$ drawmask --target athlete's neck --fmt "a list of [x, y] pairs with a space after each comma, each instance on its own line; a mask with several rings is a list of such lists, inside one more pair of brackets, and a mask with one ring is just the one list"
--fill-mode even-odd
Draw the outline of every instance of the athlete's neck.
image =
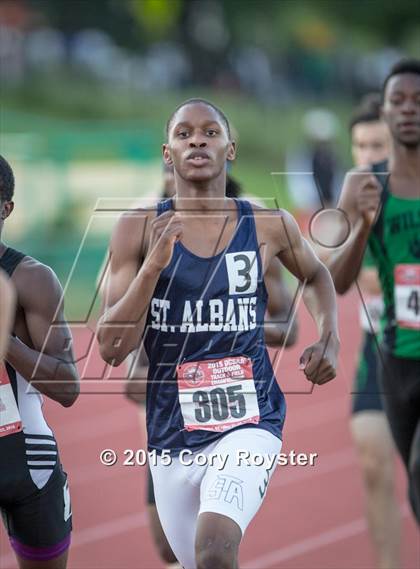
[[206, 211], [222, 210], [227, 208], [230, 201], [226, 198], [225, 191], [225, 185], [226, 183], [225, 174], [223, 171], [223, 175], [215, 179], [202, 182], [193, 182], [181, 179], [176, 179], [176, 194], [174, 198], [175, 210], [192, 210], [205, 212]]
[[393, 140], [391, 150], [389, 162], [389, 170], [395, 177], [408, 179], [412, 178], [416, 180], [417, 184], [420, 177], [420, 144], [416, 147], [408, 147], [402, 144], [397, 141]]

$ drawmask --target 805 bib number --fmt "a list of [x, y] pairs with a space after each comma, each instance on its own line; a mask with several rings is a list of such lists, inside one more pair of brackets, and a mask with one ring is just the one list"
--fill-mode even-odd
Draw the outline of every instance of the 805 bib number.
[[212, 418], [218, 421], [224, 421], [230, 416], [236, 419], [244, 418], [246, 411], [246, 402], [243, 394], [241, 385], [234, 385], [224, 389], [220, 387], [215, 388], [210, 391], [196, 391], [193, 396], [193, 401], [197, 406], [195, 410], [195, 416], [197, 421], [201, 423], [208, 423]]

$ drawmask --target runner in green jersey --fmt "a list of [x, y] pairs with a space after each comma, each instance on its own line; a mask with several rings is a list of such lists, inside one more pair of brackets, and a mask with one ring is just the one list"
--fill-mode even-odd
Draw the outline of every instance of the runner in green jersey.
[[378, 219], [372, 228], [369, 238], [369, 247], [378, 269], [384, 297], [385, 311], [382, 320], [384, 341], [389, 353], [399, 358], [420, 359], [420, 196], [404, 197], [395, 194], [392, 187], [392, 173], [382, 174], [388, 171], [389, 165], [387, 161], [374, 165], [373, 169], [382, 186], [381, 199], [381, 207]]
[[374, 166], [370, 172], [354, 171], [346, 178], [338, 206], [347, 215], [352, 231], [344, 247], [338, 248], [328, 262], [338, 293], [345, 293], [358, 276], [366, 246], [368, 242], [378, 271], [384, 298], [385, 310], [382, 325], [383, 335], [380, 356], [380, 380], [383, 392], [385, 409], [394, 439], [408, 472], [410, 501], [418, 522], [420, 522], [420, 60], [405, 60], [394, 66], [384, 83], [382, 113], [391, 133], [391, 147], [388, 161]]

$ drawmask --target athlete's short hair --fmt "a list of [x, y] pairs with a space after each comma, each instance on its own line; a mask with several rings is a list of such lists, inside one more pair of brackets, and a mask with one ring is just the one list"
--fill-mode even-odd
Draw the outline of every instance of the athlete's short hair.
[[350, 133], [356, 124], [365, 123], [376, 122], [381, 120], [381, 93], [369, 93], [363, 97], [359, 104], [352, 113], [349, 123], [349, 129]]
[[6, 159], [0, 154], [0, 201], [3, 202], [12, 200], [14, 193], [15, 181], [13, 171], [10, 165]]
[[382, 94], [382, 100], [384, 99], [386, 88], [389, 81], [394, 76], [407, 73], [420, 75], [420, 60], [412, 58], [413, 59], [403, 59], [398, 62], [393, 66], [388, 74], [385, 79], [383, 83], [381, 94]]
[[224, 124], [226, 128], [229, 138], [231, 138], [231, 133], [230, 124], [224, 112], [218, 107], [209, 101], [205, 99], [199, 98], [192, 98], [183, 102], [177, 106], [167, 121], [165, 130], [167, 139], [168, 137], [170, 128], [174, 117], [179, 110], [185, 106], [192, 104], [202, 104], [207, 106], [213, 109], [219, 116], [219, 117]]

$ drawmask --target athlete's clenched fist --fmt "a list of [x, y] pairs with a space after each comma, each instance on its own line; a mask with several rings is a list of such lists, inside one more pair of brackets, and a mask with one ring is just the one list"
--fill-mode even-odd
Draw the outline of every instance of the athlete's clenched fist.
[[315, 384], [321, 385], [335, 378], [336, 374], [339, 345], [339, 339], [331, 334], [325, 340], [321, 340], [305, 349], [300, 359], [299, 369], [303, 370], [308, 380]]
[[148, 251], [145, 261], [148, 267], [160, 272], [169, 265], [173, 252], [174, 245], [177, 240], [181, 239], [182, 235], [182, 224], [180, 216], [173, 211], [168, 211], [152, 220]]
[[365, 174], [357, 174], [356, 206], [359, 213], [369, 225], [372, 225], [375, 220], [380, 202], [381, 189], [377, 179], [372, 173], [367, 173]]

